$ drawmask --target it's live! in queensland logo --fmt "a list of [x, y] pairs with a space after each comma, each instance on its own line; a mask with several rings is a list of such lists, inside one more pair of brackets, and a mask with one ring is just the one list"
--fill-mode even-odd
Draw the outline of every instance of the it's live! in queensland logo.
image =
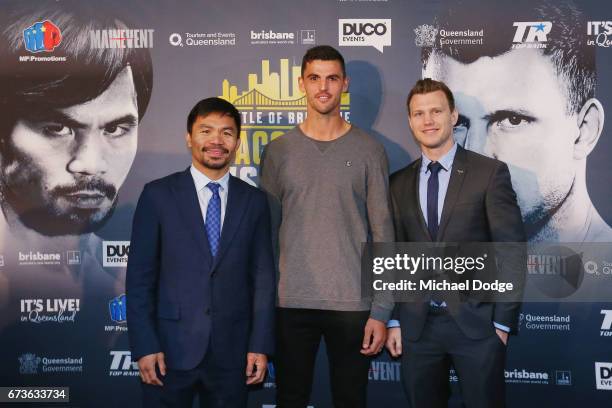
[[41, 22], [37, 22], [26, 28], [23, 32], [24, 46], [26, 50], [32, 53], [45, 52], [51, 52], [61, 43], [62, 37], [61, 31], [53, 22], [46, 20]]
[[[272, 71], [270, 61], [264, 58], [261, 62], [261, 73], [246, 73], [247, 83], [246, 89], [240, 92], [238, 86], [231, 83], [229, 79], [224, 79], [222, 85], [222, 93], [220, 97], [234, 104], [240, 112], [242, 121], [241, 140], [240, 147], [236, 154], [235, 161], [230, 170], [232, 174], [253, 185], [258, 184], [258, 168], [264, 146], [302, 122], [306, 117], [306, 95], [299, 90], [298, 79], [301, 74], [301, 65], [290, 64], [289, 59], [280, 59], [278, 72]], [[340, 115], [346, 120], [350, 122], [350, 93], [344, 93], [341, 97]]]

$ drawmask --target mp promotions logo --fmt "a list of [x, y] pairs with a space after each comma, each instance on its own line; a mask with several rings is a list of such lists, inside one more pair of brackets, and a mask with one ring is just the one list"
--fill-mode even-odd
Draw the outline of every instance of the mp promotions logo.
[[32, 53], [45, 52], [52, 52], [61, 42], [62, 38], [61, 31], [55, 24], [48, 20], [35, 23], [23, 31], [24, 46], [26, 50]]
[[126, 323], [126, 296], [127, 295], [123, 294], [113, 299], [109, 302], [109, 311], [111, 320], [117, 323]]
[[42, 359], [34, 354], [32, 353], [26, 353], [17, 358], [20, 362], [20, 366], [19, 370], [20, 374], [37, 374], [39, 365]]
[[514, 22], [512, 26], [516, 27], [515, 36], [514, 34], [512, 49], [530, 48], [546, 48], [548, 39], [547, 36], [552, 30], [552, 23], [547, 21], [541, 22]]
[[432, 47], [435, 45], [436, 37], [439, 31], [434, 25], [424, 24], [419, 26], [413, 30], [416, 36], [415, 39], [415, 45], [419, 47]]
[[391, 19], [339, 19], [339, 46], [372, 46], [382, 53], [384, 46], [391, 46]]

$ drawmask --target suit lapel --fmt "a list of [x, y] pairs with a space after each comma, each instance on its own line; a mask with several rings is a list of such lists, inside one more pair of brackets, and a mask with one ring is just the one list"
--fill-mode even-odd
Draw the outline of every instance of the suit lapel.
[[219, 250], [214, 260], [211, 272], [216, 268], [229, 247], [232, 245], [232, 239], [239, 228], [241, 221], [246, 209], [248, 202], [246, 186], [244, 186], [240, 180], [230, 175], [228, 186], [228, 195], [222, 230], [220, 240]]
[[[420, 204], [419, 183], [421, 164], [422, 159], [419, 159], [413, 163], [409, 175], [408, 183], [416, 192], [416, 194], [410, 194], [408, 198], [410, 206], [418, 219], [420, 225], [422, 229], [424, 235], [431, 239], [424, 216], [422, 212]], [[406, 191], [410, 191], [410, 188], [405, 190]]]
[[459, 194], [461, 190], [464, 179], [467, 172], [465, 160], [466, 160], [465, 150], [458, 145], [452, 167], [452, 173], [450, 177], [449, 183], [443, 207], [437, 238], [438, 241], [442, 241], [443, 236]]
[[179, 175], [179, 181], [175, 187], [176, 201], [186, 228], [190, 231], [197, 245], [201, 250], [207, 263], [207, 267], [210, 267], [212, 256], [208, 240], [206, 236], [204, 224], [195, 185], [189, 169]]

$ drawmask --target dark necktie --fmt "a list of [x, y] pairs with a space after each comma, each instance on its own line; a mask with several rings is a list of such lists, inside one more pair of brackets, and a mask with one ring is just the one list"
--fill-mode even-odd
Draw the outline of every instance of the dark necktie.
[[438, 194], [439, 186], [438, 173], [443, 168], [441, 164], [437, 162], [430, 162], [427, 167], [430, 172], [430, 176], [428, 180], [427, 189], [427, 220], [429, 233], [433, 241], [436, 241], [438, 230]]
[[207, 208], [205, 223], [205, 228], [212, 255], [215, 257], [218, 251], [219, 247], [221, 224], [221, 202], [219, 192], [220, 185], [217, 183], [209, 182], [206, 187], [210, 189], [212, 193], [212, 196], [209, 201]]

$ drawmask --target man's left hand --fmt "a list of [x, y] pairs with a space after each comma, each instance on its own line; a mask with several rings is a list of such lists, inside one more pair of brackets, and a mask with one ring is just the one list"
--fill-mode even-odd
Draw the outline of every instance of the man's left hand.
[[266, 354], [254, 353], [247, 353], [247, 357], [246, 374], [247, 378], [246, 385], [259, 384], [264, 380], [267, 368], [267, 364], [268, 362]]
[[503, 344], [507, 346], [508, 337], [508, 333], [500, 329], [496, 328], [495, 330], [498, 337], [499, 337]]
[[387, 333], [386, 324], [381, 321], [369, 318], [365, 326], [363, 339], [361, 353], [368, 356], [375, 355], [381, 351], [385, 342]]

